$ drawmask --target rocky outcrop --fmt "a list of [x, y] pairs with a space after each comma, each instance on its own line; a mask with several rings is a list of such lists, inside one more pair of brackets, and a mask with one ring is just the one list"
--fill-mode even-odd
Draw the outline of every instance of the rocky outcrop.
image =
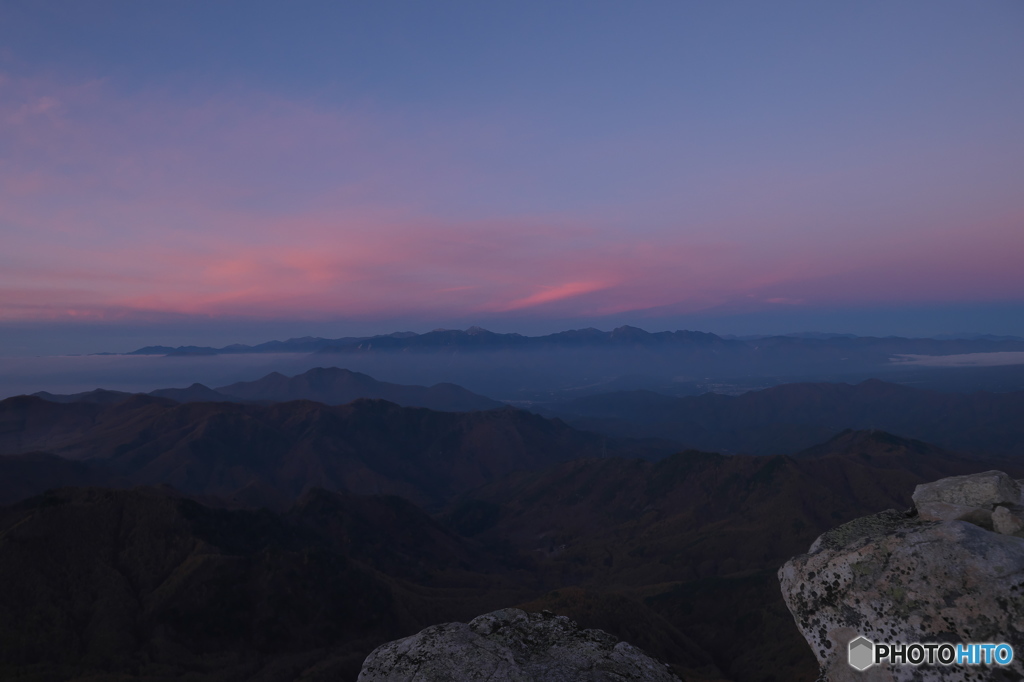
[[678, 678], [668, 668], [635, 647], [600, 630], [581, 630], [571, 619], [546, 612], [541, 614], [509, 608], [479, 616], [468, 623], [447, 623], [430, 627], [413, 636], [385, 644], [373, 651], [365, 661], [357, 682], [459, 682], [475, 680], [494, 682], [616, 682], [623, 681], [648, 682], [678, 682]]
[[[888, 511], [855, 520], [819, 536], [807, 554], [790, 559], [778, 572], [783, 595], [796, 623], [820, 663], [824, 681], [1024, 680], [1024, 538], [1019, 536], [1024, 523], [1020, 518], [1020, 485], [999, 471], [967, 476], [960, 476], [918, 486], [914, 494], [915, 508], [907, 512]], [[883, 662], [858, 672], [848, 661], [850, 643], [863, 648], [865, 643], [863, 638], [874, 644], [949, 643], [1009, 643], [1018, 654], [1009, 665], [915, 665]]]
[[1021, 498], [1020, 485], [1003, 472], [990, 471], [973, 475], [952, 477], [917, 486], [913, 495], [914, 506], [921, 520], [936, 521], [963, 520], [993, 530], [992, 514], [997, 506], [1018, 506]]

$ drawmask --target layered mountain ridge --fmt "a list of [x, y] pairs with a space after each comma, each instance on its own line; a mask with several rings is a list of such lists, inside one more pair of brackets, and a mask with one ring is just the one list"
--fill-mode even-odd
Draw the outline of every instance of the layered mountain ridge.
[[[812, 682], [818, 667], [780, 596], [775, 571], [822, 532], [851, 519], [911, 504], [907, 493], [918, 483], [996, 468], [1020, 477], [1021, 394], [945, 394], [876, 381], [790, 385], [733, 396], [711, 394], [683, 399], [647, 392], [611, 394], [571, 401], [563, 419], [510, 408], [443, 412], [364, 397], [337, 406], [298, 397], [343, 398], [384, 384], [354, 372], [319, 370], [290, 378], [277, 374], [231, 387], [246, 397], [208, 402], [212, 390], [202, 385], [130, 396], [101, 391], [54, 401], [26, 395], [0, 401], [0, 505], [0, 541], [0, 677], [47, 680], [112, 678], [135, 681], [257, 679], [267, 681], [353, 679], [364, 656], [380, 644], [435, 625], [509, 607], [570, 616], [584, 628], [599, 628], [667, 662], [684, 681], [757, 682], [772, 678]], [[678, 442], [613, 435], [627, 423], [638, 431], [668, 425], [718, 446], [685, 450]], [[762, 455], [729, 455], [713, 451], [738, 442], [760, 444]], [[954, 450], [929, 436], [985, 445]], [[588, 420], [605, 434], [573, 428]]]
[[0, 467], [17, 467], [20, 472], [33, 468], [39, 483], [24, 494], [40, 493], [51, 479], [65, 482], [69, 467], [41, 456], [26, 462], [25, 454], [43, 452], [80, 462], [86, 467], [80, 472], [90, 483], [102, 480], [117, 486], [169, 483], [186, 493], [223, 497], [241, 505], [283, 508], [310, 487], [401, 495], [423, 505], [434, 506], [456, 492], [477, 486], [515, 469], [536, 468], [573, 458], [619, 455], [654, 457], [667, 455], [672, 446], [661, 442], [618, 439], [575, 430], [563, 423], [511, 408], [460, 413], [404, 407], [381, 400], [361, 399], [338, 407], [304, 400], [256, 406], [230, 403], [177, 403], [165, 398], [137, 395], [111, 405], [92, 403], [53, 403], [29, 395], [0, 401], [0, 454], [23, 456], [18, 461], [0, 457]]
[[915, 388], [872, 379], [857, 384], [835, 383], [806, 383], [788, 384], [733, 396], [709, 393], [699, 396], [673, 397], [649, 391], [629, 391], [601, 394], [545, 406], [537, 412], [562, 418], [577, 427], [620, 436], [666, 438], [697, 449], [758, 454], [793, 453], [819, 442], [843, 429], [880, 429], [937, 444], [949, 449], [1003, 456], [1024, 456], [1024, 392], [994, 393], [982, 391], [971, 393], [952, 393]]
[[[403, 498], [310, 487], [276, 511], [215, 508], [232, 502], [193, 494], [190, 499], [163, 485], [125, 490], [74, 488], [52, 491], [0, 511], [0, 674], [70, 679], [117, 675], [127, 680], [190, 679], [207, 681], [254, 676], [264, 680], [353, 679], [364, 656], [377, 645], [443, 621], [464, 620], [496, 608], [519, 606], [531, 611], [550, 610], [611, 633], [669, 663], [682, 679], [755, 682], [766, 678], [812, 681], [817, 666], [782, 602], [774, 575], [782, 562], [832, 525], [886, 508], [906, 506], [913, 484], [991, 466], [880, 431], [847, 431], [799, 456], [749, 457], [687, 451], [656, 462], [615, 457], [558, 461], [532, 471], [510, 470], [479, 487], [448, 494], [448, 506], [433, 518]], [[120, 418], [146, 429], [152, 408], [168, 423], [188, 424], [191, 410], [211, 408], [140, 397], [136, 408], [119, 404]], [[29, 407], [76, 411], [103, 424], [102, 405], [58, 405], [24, 397]], [[367, 407], [394, 426], [399, 412], [427, 412], [362, 400], [346, 408]], [[236, 416], [272, 406], [213, 405]], [[183, 467], [194, 468], [214, 451], [202, 445]], [[448, 420], [502, 416], [499, 412], [438, 415]], [[403, 462], [433, 461], [440, 452], [423, 450]], [[285, 403], [283, 415], [311, 403]], [[43, 455], [21, 455], [1, 459], [33, 460]], [[113, 456], [138, 457], [133, 447]], [[181, 467], [167, 467], [162, 472], [176, 477]], [[96, 458], [69, 465], [96, 465]]]
[[[502, 403], [471, 392], [455, 384], [443, 383], [428, 387], [396, 384], [377, 380], [365, 374], [335, 367], [326, 368], [318, 367], [292, 377], [273, 372], [256, 381], [238, 382], [212, 389], [196, 382], [184, 389], [172, 388], [152, 390], [147, 395], [183, 402], [282, 402], [294, 400], [310, 400], [331, 405], [341, 405], [360, 398], [383, 399], [403, 406], [422, 407], [443, 411], [461, 411], [484, 410], [502, 407]], [[135, 394], [125, 392], [98, 389], [88, 392], [64, 395], [41, 392], [32, 394], [51, 402], [86, 402], [109, 404], [120, 402]]]
[[779, 594], [776, 569], [793, 554], [804, 551], [817, 536], [834, 526], [864, 515], [860, 510], [907, 509], [911, 504], [910, 494], [918, 483], [992, 468], [993, 463], [968, 459], [929, 445], [877, 431], [846, 431], [825, 443], [794, 456], [732, 456], [690, 451], [655, 462], [617, 459], [567, 462], [542, 471], [514, 473], [470, 493], [455, 504], [446, 519], [449, 525], [487, 546], [510, 546], [548, 565], [570, 589], [557, 589], [525, 605], [526, 610], [548, 609], [626, 638], [655, 655], [674, 662], [687, 661], [693, 679], [715, 679], [710, 669], [698, 677], [699, 658], [681, 658], [687, 641], [695, 641], [728, 680], [815, 680], [817, 666]]

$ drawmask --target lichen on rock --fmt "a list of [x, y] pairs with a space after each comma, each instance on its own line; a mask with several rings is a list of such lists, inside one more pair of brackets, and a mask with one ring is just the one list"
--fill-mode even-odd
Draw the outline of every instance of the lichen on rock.
[[1001, 471], [989, 471], [976, 474], [946, 478], [930, 483], [918, 485], [913, 494], [914, 506], [923, 520], [965, 520], [989, 529], [993, 529], [992, 514], [998, 505], [1017, 505], [1021, 498], [1021, 485]]
[[527, 613], [519, 609], [509, 608], [482, 615], [467, 623], [447, 623], [427, 628], [415, 635], [380, 646], [367, 657], [357, 682], [467, 682], [477, 680], [495, 682], [678, 682], [678, 677], [666, 666], [650, 657], [639, 649], [600, 630], [581, 629], [569, 618], [548, 613]]
[[833, 682], [852, 680], [1024, 680], [1024, 666], [1018, 657], [1008, 666], [973, 667], [932, 665], [876, 665], [860, 673], [847, 664], [847, 646], [860, 635], [876, 643], [1009, 643], [1024, 658], [1024, 539], [1005, 532], [1016, 527], [1020, 491], [1017, 483], [1001, 472], [988, 472], [974, 477], [957, 477], [929, 484], [924, 495], [915, 494], [915, 504], [952, 504], [971, 509], [986, 509], [1002, 534], [962, 519], [929, 520], [926, 514], [889, 511], [859, 519], [822, 534], [806, 554], [792, 559], [778, 571], [783, 596], [797, 624], [821, 665], [823, 679]]

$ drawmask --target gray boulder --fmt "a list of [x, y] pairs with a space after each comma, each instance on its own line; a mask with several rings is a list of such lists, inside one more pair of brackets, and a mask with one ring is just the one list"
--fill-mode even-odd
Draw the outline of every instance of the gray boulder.
[[357, 682], [466, 682], [476, 680], [494, 682], [617, 682], [621, 681], [652, 682], [678, 682], [678, 677], [665, 665], [656, 661], [635, 647], [599, 630], [582, 630], [569, 618], [547, 614], [528, 613], [518, 609], [504, 609], [477, 617], [469, 623], [447, 623], [427, 628], [415, 635], [380, 646], [367, 657]]
[[1019, 655], [1024, 654], [1024, 538], [1012, 535], [1024, 526], [1020, 513], [1018, 488], [1005, 486], [1006, 475], [992, 476], [988, 473], [977, 477], [957, 477], [918, 487], [914, 497], [917, 505], [946, 504], [987, 510], [998, 533], [964, 520], [931, 520], [923, 513], [889, 511], [852, 521], [819, 536], [807, 554], [790, 559], [778, 572], [783, 596], [799, 628], [822, 666], [822, 679], [832, 682], [865, 681], [1024, 680], [1024, 665], [1017, 655], [1009, 666], [875, 665], [860, 673], [848, 664], [848, 646], [862, 636], [874, 643], [1009, 643]]
[[999, 533], [1024, 537], [1024, 507], [1017, 505], [1000, 506], [995, 509], [992, 514], [993, 530]]
[[1021, 489], [1019, 484], [1005, 473], [998, 471], [989, 471], [984, 473], [952, 477], [917, 486], [913, 494], [914, 505], [923, 520], [965, 520], [992, 529], [992, 513], [997, 505], [1018, 505], [1021, 500]]

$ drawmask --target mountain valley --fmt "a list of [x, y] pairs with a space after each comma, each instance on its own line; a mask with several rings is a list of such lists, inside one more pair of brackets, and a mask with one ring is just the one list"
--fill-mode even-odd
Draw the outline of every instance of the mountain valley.
[[0, 675], [24, 680], [88, 680], [113, 675], [124, 681], [257, 679], [268, 682], [355, 678], [363, 658], [377, 645], [434, 625], [512, 606], [570, 616], [583, 627], [603, 629], [668, 663], [684, 681], [812, 682], [816, 664], [782, 599], [775, 571], [837, 524], [887, 509], [907, 509], [916, 484], [993, 468], [1024, 477], [1024, 393], [942, 392], [883, 382], [785, 384], [734, 395], [673, 396], [645, 390], [596, 393], [516, 409], [452, 384], [397, 385], [341, 368], [316, 368], [290, 378], [278, 373], [213, 389], [200, 384], [139, 394], [99, 389], [79, 394], [20, 396], [0, 401], [0, 525]]
[[376, 645], [439, 623], [509, 606], [560, 613], [629, 641], [668, 663], [685, 680], [749, 682], [815, 679], [815, 663], [782, 601], [774, 571], [828, 528], [861, 515], [909, 506], [908, 492], [919, 482], [996, 467], [1024, 476], [1009, 459], [960, 454], [877, 430], [847, 430], [792, 455], [727, 455], [674, 448], [668, 442], [601, 435], [509, 407], [477, 412], [439, 412], [365, 398], [339, 407], [304, 400], [266, 404], [180, 402], [136, 394], [116, 401], [52, 402], [28, 395], [0, 402], [0, 499], [9, 506], [0, 511], [0, 625], [7, 643], [0, 651], [0, 672], [28, 680], [84, 679], [115, 674], [126, 680], [255, 678], [267, 681], [353, 679], [364, 656]]

